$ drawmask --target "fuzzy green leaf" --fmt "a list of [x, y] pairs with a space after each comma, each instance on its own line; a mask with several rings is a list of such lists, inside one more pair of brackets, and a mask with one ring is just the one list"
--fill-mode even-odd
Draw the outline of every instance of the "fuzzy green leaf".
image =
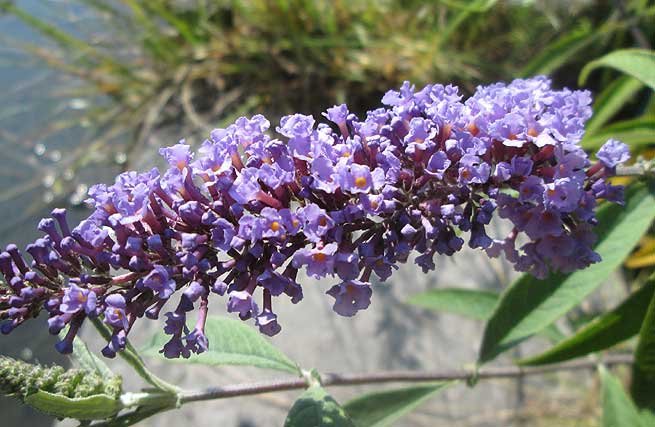
[[[205, 333], [209, 341], [209, 350], [198, 355], [193, 355], [187, 359], [170, 359], [176, 362], [212, 365], [246, 365], [283, 371], [298, 374], [299, 370], [296, 364], [274, 346], [257, 331], [242, 322], [233, 319], [217, 317], [208, 317], [206, 324]], [[170, 338], [161, 331], [154, 335], [149, 343], [143, 350], [144, 355], [152, 357], [164, 357], [159, 351]]]
[[115, 415], [120, 411], [121, 407], [120, 401], [109, 396], [105, 395], [97, 395], [79, 398], [71, 398], [64, 396], [43, 391], [39, 391], [26, 397], [24, 401], [27, 404], [42, 412], [60, 418], [71, 418], [81, 420], [93, 420], [109, 418]]
[[286, 418], [284, 427], [355, 427], [355, 425], [335, 399], [331, 396], [320, 386], [315, 386], [310, 388], [302, 394], [294, 404]]
[[431, 396], [447, 387], [451, 383], [436, 383], [431, 384], [371, 393], [358, 397], [344, 405], [344, 409], [354, 422], [357, 427], [383, 427], [388, 426], [417, 407]]
[[634, 293], [616, 308], [602, 315], [583, 327], [573, 335], [542, 354], [519, 361], [520, 365], [540, 365], [560, 362], [589, 354], [593, 352], [604, 350], [630, 338], [639, 332], [650, 301], [655, 293], [655, 277], [651, 277], [646, 284]]
[[649, 227], [655, 215], [655, 191], [652, 184], [637, 183], [626, 190], [625, 206], [607, 204], [599, 209], [597, 215], [599, 224], [595, 230], [598, 238], [594, 248], [601, 255], [602, 261], [583, 270], [570, 274], [552, 274], [542, 281], [526, 274], [517, 280], [504, 291], [494, 312], [486, 326], [478, 359], [479, 363], [485, 363], [529, 337], [545, 328], [578, 304], [601, 284], [619, 266]]

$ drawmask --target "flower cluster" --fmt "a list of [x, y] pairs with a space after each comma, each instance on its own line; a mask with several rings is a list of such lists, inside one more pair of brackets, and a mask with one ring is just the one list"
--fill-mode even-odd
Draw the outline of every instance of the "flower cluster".
[[[159, 150], [170, 166], [165, 172], [122, 172], [111, 186], [100, 184], [90, 189], [88, 202], [95, 211], [72, 230], [67, 224], [65, 210], [57, 209], [37, 227], [46, 234], [25, 249], [33, 259], [29, 266], [14, 244], [0, 254], [0, 269], [7, 282], [0, 292], [1, 331], [6, 333], [43, 310], [48, 312], [51, 333], [70, 327], [57, 349], [68, 353], [84, 318], [100, 316], [114, 332], [102, 354], [111, 358], [124, 347], [127, 335], [139, 317], [157, 318], [167, 304], [165, 331], [171, 338], [161, 351], [171, 359], [205, 351], [209, 345], [204, 330], [210, 293], [227, 296], [227, 309], [245, 320], [252, 318], [263, 334], [273, 335], [281, 331], [271, 297], [285, 295], [297, 304], [304, 294], [296, 279], [300, 268], [313, 278], [336, 277], [339, 282], [328, 289], [338, 315], [351, 316], [370, 305], [372, 272], [383, 281], [415, 251], [415, 262], [426, 272], [435, 268], [434, 255], [454, 255], [465, 243], [494, 257], [502, 254], [518, 269], [542, 278], [550, 271], [570, 272], [600, 260], [592, 248], [597, 198], [621, 203], [623, 189], [606, 181], [629, 156], [626, 145], [610, 140], [597, 154], [599, 161], [592, 164], [579, 144], [591, 111], [588, 91], [553, 90], [545, 77], [481, 87], [465, 101], [454, 86], [429, 85], [417, 92], [407, 81], [398, 91], [388, 91], [382, 101], [387, 107], [369, 111], [362, 121], [344, 105], [332, 107], [324, 114], [329, 123], [316, 123], [312, 116], [296, 114], [282, 118], [274, 136], [264, 116], [242, 117], [226, 129], [215, 129], [195, 154], [185, 142]], [[510, 235], [489, 237], [485, 229], [495, 212], [513, 225]], [[187, 327], [186, 316], [196, 308], [198, 316], [194, 328]]]

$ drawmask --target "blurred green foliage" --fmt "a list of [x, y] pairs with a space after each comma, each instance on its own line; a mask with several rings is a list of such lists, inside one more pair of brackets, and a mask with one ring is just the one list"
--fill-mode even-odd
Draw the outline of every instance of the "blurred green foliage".
[[[67, 97], [90, 98], [76, 115], [46, 123], [42, 136], [83, 124], [88, 134], [74, 151], [73, 171], [98, 161], [117, 160], [128, 168], [134, 151], [160, 127], [170, 125], [181, 126], [185, 135], [201, 135], [242, 115], [265, 113], [274, 124], [280, 116], [298, 111], [318, 115], [334, 103], [347, 102], [354, 112], [362, 113], [377, 105], [383, 92], [407, 79], [419, 85], [434, 82], [458, 84], [465, 92], [472, 92], [477, 84], [526, 75], [552, 74], [558, 84], [576, 87], [578, 72], [584, 64], [614, 49], [637, 46], [655, 37], [655, 6], [647, 0], [607, 1], [550, 1], [444, 0], [429, 2], [413, 0], [110, 0], [66, 0], [65, 14], [76, 9], [83, 19], [102, 25], [78, 26], [79, 32], [64, 31], [61, 25], [26, 12], [19, 1], [1, 3], [0, 7], [46, 37], [46, 44], [13, 39], [14, 43], [49, 66], [75, 78], [76, 83], [58, 93]], [[609, 84], [617, 74], [611, 70], [594, 73], [588, 84], [597, 90]], [[625, 109], [643, 109], [645, 104], [635, 95]], [[54, 185], [61, 192], [69, 191], [66, 185]], [[624, 108], [611, 111], [613, 116], [624, 112]]]

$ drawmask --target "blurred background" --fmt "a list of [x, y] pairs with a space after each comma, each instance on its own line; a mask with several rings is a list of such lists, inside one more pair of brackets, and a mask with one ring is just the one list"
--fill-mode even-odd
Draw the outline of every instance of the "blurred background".
[[[555, 86], [577, 88], [579, 71], [587, 63], [616, 49], [638, 47], [650, 50], [655, 37], [655, 2], [644, 0], [461, 1], [365, 0], [14, 0], [0, 3], [0, 245], [15, 242], [23, 246], [38, 236], [34, 224], [54, 206], [66, 206], [78, 220], [88, 214], [82, 203], [90, 184], [109, 181], [123, 169], [145, 169], [158, 164], [157, 148], [184, 139], [197, 146], [213, 128], [226, 126], [239, 116], [264, 113], [274, 125], [282, 115], [298, 112], [317, 116], [332, 104], [346, 102], [353, 112], [363, 113], [378, 106], [383, 93], [409, 79], [418, 86], [433, 82], [458, 84], [465, 95], [474, 92], [476, 85], [540, 74], [551, 75]], [[371, 308], [353, 320], [334, 317], [321, 286], [306, 278], [306, 299], [295, 308], [279, 307], [284, 329], [273, 341], [302, 365], [325, 371], [370, 371], [395, 368], [435, 369], [459, 366], [474, 361], [483, 324], [451, 315], [437, 314], [404, 303], [411, 294], [446, 285], [501, 290], [513, 277], [506, 265], [469, 250], [451, 260], [442, 259], [436, 273], [426, 276], [412, 266], [405, 266], [388, 284], [378, 286]], [[441, 395], [404, 420], [406, 426], [562, 425], [595, 426], [598, 398], [591, 375], [569, 374], [530, 380], [488, 382], [470, 390], [462, 385]], [[637, 82], [608, 68], [593, 73], [585, 85], [599, 102], [620, 89], [624, 102], [589, 122], [588, 134], [638, 138], [641, 156], [652, 157], [655, 110], [652, 94]], [[296, 393], [199, 404], [149, 420], [141, 425], [175, 426], [184, 421], [197, 426], [257, 426], [280, 425]], [[605, 307], [614, 305], [628, 291], [625, 278], [641, 277], [655, 262], [655, 240], [647, 236], [623, 269], [582, 308], [571, 314], [559, 327], [565, 332], [588, 320]], [[276, 374], [235, 368], [213, 369], [152, 362], [155, 370], [171, 381], [192, 388], [272, 377]], [[53, 349], [54, 339], [46, 334], [42, 318], [0, 339], [0, 353], [40, 362], [67, 364]], [[58, 422], [2, 397], [0, 412], [9, 425], [50, 426]], [[142, 321], [133, 339], [146, 339], [161, 325]], [[362, 390], [335, 390], [336, 399], [344, 399]], [[97, 349], [102, 345], [91, 330], [83, 333]], [[134, 390], [142, 385], [128, 377], [126, 386]], [[114, 364], [120, 372], [127, 372], [119, 361]]]

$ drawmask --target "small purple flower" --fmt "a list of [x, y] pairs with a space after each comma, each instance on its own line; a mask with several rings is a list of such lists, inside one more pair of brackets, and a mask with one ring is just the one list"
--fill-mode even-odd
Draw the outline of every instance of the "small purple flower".
[[260, 213], [261, 216], [259, 225], [262, 231], [262, 237], [267, 238], [274, 238], [282, 240], [286, 239], [286, 230], [284, 226], [284, 222], [278, 210], [266, 206]]
[[482, 184], [486, 183], [490, 175], [490, 167], [488, 163], [484, 162], [477, 156], [469, 154], [465, 154], [460, 160], [459, 179], [462, 184], [470, 184], [474, 183], [478, 184]]
[[531, 173], [533, 165], [533, 161], [527, 158], [521, 157], [514, 157], [511, 161], [511, 168], [510, 168], [512, 175], [517, 176], [527, 176]]
[[373, 186], [373, 178], [369, 167], [367, 166], [353, 163], [349, 165], [340, 165], [337, 169], [337, 174], [342, 191], [347, 191], [354, 194], [359, 193], [366, 193], [370, 192]]
[[104, 320], [108, 325], [125, 330], [129, 330], [129, 324], [126, 312], [126, 302], [124, 297], [120, 294], [111, 294], [105, 298], [104, 302], [106, 306], [104, 314], [105, 318]]
[[529, 175], [521, 184], [519, 188], [519, 200], [523, 202], [530, 201], [536, 201], [541, 199], [544, 192], [544, 186], [542, 178], [533, 175]]
[[493, 177], [500, 182], [506, 181], [510, 179], [512, 174], [512, 169], [510, 165], [506, 162], [499, 162], [496, 166], [495, 171], [494, 169]]
[[572, 212], [578, 207], [580, 198], [583, 190], [581, 182], [570, 178], [559, 178], [552, 183], [546, 184], [544, 193], [544, 201], [546, 205], [553, 207], [562, 212]]
[[360, 272], [359, 263], [359, 257], [355, 253], [349, 252], [338, 252], [334, 261], [334, 269], [337, 274], [341, 279], [345, 281], [352, 280], [358, 277]]
[[236, 234], [236, 230], [233, 224], [223, 218], [220, 218], [215, 221], [212, 224], [211, 234], [212, 242], [215, 247], [224, 251], [228, 251], [231, 247], [232, 240]]
[[264, 309], [256, 318], [256, 323], [259, 328], [260, 332], [268, 336], [273, 336], [277, 334], [281, 331], [281, 327], [277, 321], [277, 315], [268, 309]]
[[273, 270], [267, 268], [264, 272], [257, 277], [257, 281], [267, 290], [274, 296], [280, 295], [284, 292], [288, 285], [290, 280], [286, 277], [279, 273]]
[[176, 283], [174, 279], [170, 278], [168, 271], [163, 265], [153, 265], [153, 269], [148, 275], [143, 278], [143, 286], [147, 287], [155, 292], [158, 298], [163, 299], [167, 299], [176, 291]]
[[613, 169], [618, 165], [627, 161], [630, 159], [629, 147], [625, 144], [617, 140], [610, 139], [600, 148], [597, 154], [597, 158], [602, 162], [605, 167]]
[[340, 105], [336, 105], [332, 107], [327, 109], [327, 111], [322, 115], [339, 126], [345, 125], [349, 112], [347, 107], [344, 103]]
[[192, 352], [199, 354], [207, 351], [209, 347], [209, 342], [207, 337], [202, 329], [195, 328], [192, 332], [185, 336], [185, 340], [187, 344], [186, 347]]
[[437, 151], [432, 155], [428, 161], [426, 169], [426, 173], [439, 179], [442, 179], [445, 172], [451, 164], [451, 162], [448, 158], [445, 152], [441, 151]]
[[88, 220], [84, 220], [76, 227], [72, 231], [73, 236], [82, 242], [90, 245], [96, 248], [101, 247], [109, 235], [107, 231], [100, 227], [92, 221]]
[[370, 284], [356, 280], [350, 280], [334, 286], [326, 293], [335, 298], [335, 302], [333, 306], [334, 311], [340, 315], [350, 317], [355, 315], [357, 311], [365, 309], [370, 305], [370, 301], [372, 294], [372, 290]]
[[258, 311], [258, 306], [254, 301], [251, 294], [246, 291], [233, 291], [228, 293], [228, 299], [227, 308], [228, 312], [237, 312], [242, 319], [247, 319], [257, 315]]
[[334, 272], [335, 253], [337, 249], [337, 244], [331, 243], [322, 248], [310, 249], [307, 248], [301, 249], [295, 253], [293, 260], [294, 267], [298, 268], [304, 265], [307, 265], [307, 274], [314, 277], [319, 278], [323, 277]]
[[190, 151], [190, 146], [186, 144], [184, 140], [179, 143], [171, 147], [161, 148], [159, 151], [160, 155], [162, 155], [170, 165], [180, 170], [181, 170], [187, 167], [192, 158], [192, 155]]
[[280, 126], [276, 128], [277, 132], [289, 138], [298, 138], [302, 139], [307, 138], [312, 134], [313, 128], [315, 121], [312, 116], [298, 114], [281, 117]]
[[255, 168], [243, 168], [237, 178], [229, 189], [229, 194], [237, 203], [244, 204], [254, 201], [261, 190], [261, 188], [258, 182], [259, 171]]
[[314, 203], [310, 203], [298, 211], [298, 216], [301, 222], [303, 232], [311, 242], [319, 242], [324, 235], [334, 226], [334, 222], [330, 216], [324, 210], [320, 208]]
[[97, 301], [96, 294], [88, 289], [82, 288], [72, 283], [65, 289], [60, 308], [61, 313], [76, 313], [83, 310], [86, 314], [91, 314], [95, 312]]

